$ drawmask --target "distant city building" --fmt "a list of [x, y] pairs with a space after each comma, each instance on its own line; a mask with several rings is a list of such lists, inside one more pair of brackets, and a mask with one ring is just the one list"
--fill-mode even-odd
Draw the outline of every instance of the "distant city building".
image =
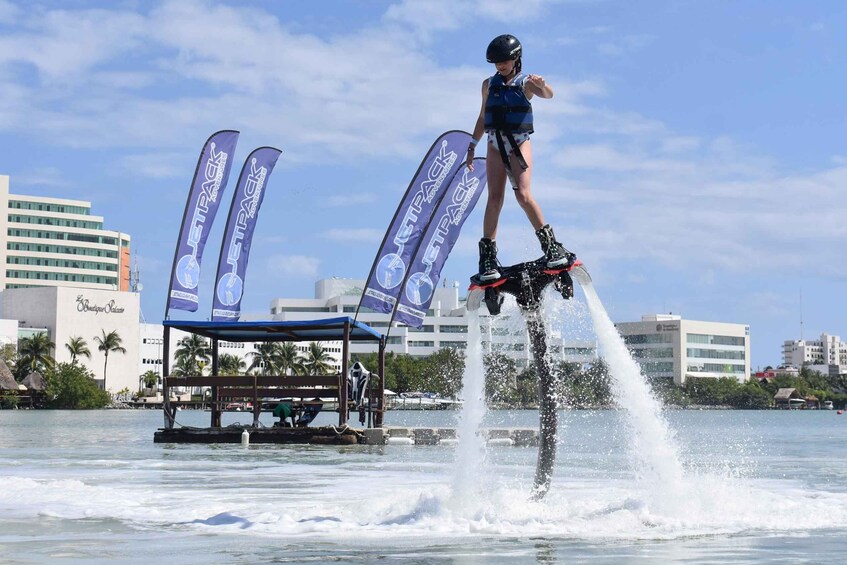
[[72, 338], [79, 337], [85, 340], [92, 356], [76, 358], [78, 362], [88, 368], [102, 385], [106, 359], [94, 338], [115, 331], [121, 338], [125, 353], [113, 352], [109, 354], [106, 368], [106, 388], [113, 393], [126, 388], [134, 392], [138, 387], [140, 302], [138, 293], [53, 286], [49, 287], [13, 288], [0, 291], [0, 318], [11, 321], [17, 328], [16, 345], [18, 339], [44, 332], [55, 345], [53, 356], [57, 362], [71, 362], [71, 356], [66, 346]]
[[640, 364], [644, 373], [649, 377], [672, 379], [675, 384], [682, 385], [689, 378], [709, 378], [732, 377], [743, 383], [748, 380], [750, 373], [750, 358], [749, 325], [685, 320], [676, 315], [645, 315], [640, 322], [617, 323], [616, 326], [633, 356]]
[[103, 217], [91, 215], [91, 203], [85, 201], [9, 194], [9, 176], [0, 175], [0, 264], [4, 265], [0, 273], [0, 288], [54, 287], [69, 287], [126, 291], [130, 291], [130, 236], [124, 233], [103, 229]]
[[[359, 311], [358, 319], [384, 334], [388, 334], [387, 351], [415, 356], [428, 356], [444, 348], [467, 349], [468, 324], [469, 320], [464, 301], [460, 300], [458, 283], [437, 287], [429, 310], [421, 329], [396, 324], [389, 329], [389, 315], [365, 310]], [[349, 316], [354, 317], [366, 280], [330, 278], [318, 280], [315, 284], [314, 298], [276, 298], [269, 304], [273, 320], [305, 320]], [[532, 360], [526, 326], [523, 320], [512, 319], [506, 312], [492, 319], [482, 307], [479, 318], [482, 347], [485, 352], [501, 352], [515, 360], [519, 367], [527, 367]], [[595, 342], [566, 342], [559, 334], [548, 335], [548, 350], [554, 361], [589, 363], [596, 358]], [[350, 343], [351, 353], [368, 353], [376, 350], [376, 345]]]
[[842, 342], [839, 336], [822, 333], [819, 340], [784, 340], [782, 355], [784, 365], [799, 368], [805, 367], [829, 375], [847, 374], [847, 342]]

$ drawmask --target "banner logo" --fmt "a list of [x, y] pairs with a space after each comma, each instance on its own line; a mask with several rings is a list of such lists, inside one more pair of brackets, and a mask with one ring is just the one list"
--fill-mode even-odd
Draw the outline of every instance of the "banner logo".
[[467, 209], [480, 186], [480, 179], [473, 176], [469, 169], [465, 168], [455, 189], [451, 194], [450, 203], [440, 216], [434, 216], [433, 221], [434, 230], [426, 244], [421, 261], [425, 267], [425, 271], [413, 273], [407, 282], [405, 291], [406, 297], [411, 303], [419, 306], [429, 303], [433, 296], [435, 282], [429, 277], [433, 267], [438, 260], [451, 227], [460, 225]]
[[435, 210], [422, 238], [422, 242], [411, 261], [410, 274], [404, 285], [404, 290], [395, 311], [395, 320], [416, 328], [422, 325], [441, 275], [441, 271], [460, 233], [465, 220], [478, 201], [486, 182], [485, 169], [480, 158], [473, 172], [465, 166], [454, 175], [446, 192]]
[[386, 313], [393, 311], [402, 290], [403, 282], [407, 277], [411, 260], [420, 245], [424, 230], [431, 220], [433, 212], [444, 195], [447, 181], [452, 178], [461, 164], [460, 149], [466, 147], [471, 137], [466, 132], [452, 131], [442, 134], [432, 145], [406, 191], [388, 228], [369, 275], [359, 306]]
[[198, 304], [198, 296], [197, 289], [199, 284], [203, 251], [218, 209], [223, 191], [225, 190], [239, 133], [232, 130], [222, 130], [209, 137], [204, 145], [198, 160], [195, 172], [186, 202], [185, 209], [175, 251], [168, 292], [165, 317], [171, 308], [192, 311], [196, 311]]
[[245, 197], [239, 202], [239, 208], [237, 212], [233, 237], [227, 250], [226, 263], [231, 267], [231, 271], [225, 274], [220, 280], [217, 287], [218, 301], [227, 306], [233, 306], [240, 301], [243, 291], [243, 280], [237, 273], [242, 250], [242, 244], [249, 221], [254, 219], [258, 210], [258, 204], [261, 200], [263, 190], [268, 171], [266, 167], [257, 166], [257, 160], [253, 158], [250, 165], [250, 169], [245, 186]]
[[176, 273], [177, 279], [185, 289], [195, 289], [199, 283], [200, 265], [197, 260], [199, 243], [203, 240], [205, 224], [210, 204], [217, 204], [220, 187], [222, 183], [229, 156], [225, 151], [216, 151], [216, 145], [213, 141], [209, 157], [204, 168], [204, 181], [201, 185], [199, 194], [191, 216], [186, 243], [192, 252], [180, 258], [177, 264]]
[[212, 311], [212, 321], [237, 320], [240, 314], [240, 305], [244, 292], [246, 271], [253, 234], [258, 218], [259, 210], [265, 194], [266, 184], [281, 152], [277, 149], [270, 147], [262, 147], [253, 151], [247, 159], [242, 169], [232, 201], [218, 264]]

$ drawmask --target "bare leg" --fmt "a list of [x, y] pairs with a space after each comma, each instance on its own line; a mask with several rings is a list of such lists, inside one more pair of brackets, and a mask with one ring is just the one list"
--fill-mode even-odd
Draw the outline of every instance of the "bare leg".
[[514, 153], [509, 156], [512, 164], [512, 170], [516, 177], [518, 189], [514, 191], [518, 203], [524, 211], [531, 223], [534, 230], [538, 230], [545, 225], [543, 214], [540, 207], [534, 199], [531, 192], [531, 179], [533, 166], [532, 161], [532, 154], [531, 141], [527, 140], [519, 146], [522, 154], [527, 164], [527, 169], [522, 169]]
[[492, 240], [496, 238], [499, 216], [504, 203], [506, 182], [506, 171], [498, 149], [487, 142], [486, 170], [487, 178], [487, 191], [488, 195], [483, 223], [483, 236]]

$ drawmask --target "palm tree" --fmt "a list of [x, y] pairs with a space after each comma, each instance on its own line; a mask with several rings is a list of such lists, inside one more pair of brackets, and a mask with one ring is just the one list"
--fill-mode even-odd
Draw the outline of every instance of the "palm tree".
[[311, 342], [303, 364], [307, 374], [318, 375], [326, 374], [333, 368], [330, 364], [332, 358], [318, 342]]
[[277, 343], [265, 342], [257, 345], [255, 351], [250, 353], [253, 359], [247, 371], [259, 368], [262, 375], [271, 375], [276, 373], [280, 370], [279, 365], [280, 345]]
[[104, 352], [104, 358], [103, 390], [106, 390], [106, 372], [109, 353], [112, 352], [126, 353], [126, 349], [121, 345], [122, 339], [116, 330], [113, 330], [107, 334], [104, 329], [101, 329], [102, 336], [94, 336], [94, 340], [98, 343], [98, 350]]
[[295, 344], [290, 342], [285, 342], [279, 347], [278, 364], [278, 368], [282, 374], [302, 374], [305, 370], [301, 356]]
[[55, 362], [50, 353], [55, 348], [55, 344], [50, 340], [46, 332], [40, 332], [29, 337], [23, 338], [19, 341], [18, 348], [18, 353], [19, 357], [16, 367], [27, 374], [34, 371], [39, 371], [43, 373], [45, 369], [52, 367]]
[[148, 370], [143, 374], [141, 375], [140, 379], [143, 384], [143, 389], [154, 389], [158, 383], [159, 377], [158, 373], [152, 370]]
[[70, 340], [64, 345], [71, 355], [71, 363], [75, 365], [77, 357], [83, 357], [91, 358], [91, 353], [84, 338], [75, 336], [68, 339]]
[[222, 354], [219, 358], [219, 375], [229, 375], [236, 376], [242, 374], [242, 373], [246, 367], [245, 361], [239, 356], [232, 354]]
[[179, 364], [186, 375], [201, 375], [203, 366], [209, 364], [211, 350], [206, 339], [196, 334], [191, 334], [178, 342], [178, 346], [175, 352], [175, 361]]

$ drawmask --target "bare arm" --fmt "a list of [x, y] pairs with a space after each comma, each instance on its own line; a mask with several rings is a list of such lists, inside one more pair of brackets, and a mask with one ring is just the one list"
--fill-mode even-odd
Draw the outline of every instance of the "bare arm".
[[[488, 79], [483, 81], [481, 89], [482, 95], [482, 102], [480, 112], [474, 127], [472, 134], [473, 139], [480, 140], [484, 133], [484, 117], [485, 107], [488, 91]], [[475, 145], [470, 145], [467, 152], [466, 164], [472, 172], [474, 168], [473, 162], [475, 147]]]
[[552, 87], [548, 84], [542, 76], [538, 75], [528, 75], [525, 89], [529, 99], [532, 95], [536, 95], [542, 98], [552, 98], [554, 94]]

